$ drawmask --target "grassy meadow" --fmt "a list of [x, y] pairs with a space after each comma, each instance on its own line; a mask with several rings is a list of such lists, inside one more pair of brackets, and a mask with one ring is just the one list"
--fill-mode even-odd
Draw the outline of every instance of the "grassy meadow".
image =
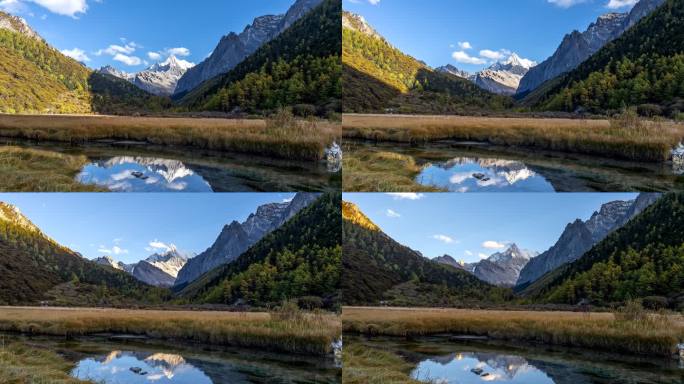
[[679, 315], [651, 315], [636, 319], [628, 319], [618, 314], [604, 313], [475, 310], [455, 309], [364, 308], [356, 307], [344, 307], [343, 312], [343, 329], [345, 333], [354, 334], [404, 337], [447, 334], [485, 336], [495, 339], [604, 350], [621, 353], [669, 356], [675, 353], [677, 343], [684, 341], [684, 319]]
[[343, 134], [344, 138], [417, 144], [441, 140], [453, 140], [487, 142], [495, 145], [528, 147], [554, 151], [584, 154], [618, 159], [651, 162], [662, 162], [669, 158], [671, 149], [684, 139], [684, 124], [664, 121], [645, 121], [628, 113], [616, 118], [600, 120], [529, 118], [514, 118], [447, 116], [376, 115], [368, 114], [344, 114], [343, 119]]
[[25, 192], [94, 192], [102, 190], [95, 186], [83, 185], [75, 180], [76, 174], [89, 162], [85, 156], [77, 156], [49, 151], [29, 149], [12, 146], [0, 146], [0, 180], [2, 180], [0, 191]]
[[271, 118], [263, 120], [216, 119], [210, 118], [172, 118], [150, 117], [38, 115], [0, 115], [0, 137], [44, 141], [54, 141], [72, 143], [82, 143], [98, 140], [125, 140], [146, 142], [150, 144], [184, 146], [223, 151], [229, 151], [296, 160], [319, 160], [323, 158], [326, 147], [336, 140], [340, 140], [341, 132], [339, 123], [320, 120], [299, 120], [282, 111]]
[[0, 311], [0, 331], [17, 333], [66, 337], [72, 337], [103, 333], [143, 335], [154, 339], [175, 340], [205, 344], [267, 349], [280, 352], [319, 355], [332, 353], [331, 343], [341, 336], [341, 322], [339, 316], [332, 314], [296, 312], [222, 312], [200, 311], [170, 311], [114, 309], [3, 307]]
[[7, 345], [0, 344], [0, 382], [21, 384], [26, 383], [74, 384], [89, 383], [89, 382], [78, 380], [70, 376], [69, 372], [73, 369], [73, 365], [64, 360], [62, 357], [53, 352], [40, 348], [36, 348], [20, 343], [12, 343]]

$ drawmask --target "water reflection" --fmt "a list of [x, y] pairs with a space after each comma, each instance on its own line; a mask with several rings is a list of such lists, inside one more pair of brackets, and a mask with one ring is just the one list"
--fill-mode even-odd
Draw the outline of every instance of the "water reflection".
[[528, 363], [526, 359], [518, 356], [502, 355], [490, 353], [459, 353], [437, 358], [431, 358], [420, 362], [411, 374], [413, 378], [420, 381], [442, 384], [466, 384], [488, 382], [503, 382], [513, 384], [554, 384], [554, 380], [549, 377], [545, 372]]
[[443, 163], [427, 165], [415, 179], [420, 184], [446, 189], [452, 192], [485, 192], [489, 191], [506, 192], [551, 192], [555, 190], [552, 184], [544, 177], [534, 171], [521, 162], [517, 161], [493, 159], [484, 159], [468, 157], [458, 157]]
[[182, 161], [155, 158], [122, 156], [99, 161], [86, 165], [78, 175], [76, 180], [85, 184], [93, 184], [107, 188], [112, 191], [121, 192], [212, 192], [212, 188], [206, 180], [189, 168]]
[[82, 380], [89, 380], [100, 383], [127, 383], [136, 384], [140, 383], [213, 384], [212, 380], [201, 370], [190, 364], [180, 355], [159, 353], [149, 354], [119, 351], [113, 351], [107, 355], [95, 358], [88, 358], [80, 361], [72, 372], [72, 376]]

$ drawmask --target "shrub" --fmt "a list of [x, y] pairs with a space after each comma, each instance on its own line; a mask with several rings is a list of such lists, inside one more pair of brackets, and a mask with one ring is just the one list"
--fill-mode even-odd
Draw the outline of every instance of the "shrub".
[[668, 306], [668, 299], [664, 297], [660, 296], [649, 296], [642, 299], [642, 304], [644, 308], [655, 311], [663, 309]]
[[301, 297], [298, 301], [298, 306], [303, 309], [310, 310], [319, 309], [323, 307], [324, 305], [323, 301], [320, 297], [316, 296], [307, 296]]
[[663, 114], [663, 109], [661, 106], [654, 104], [642, 104], [637, 107], [637, 111], [638, 115], [642, 116], [649, 117], [659, 116]]
[[621, 307], [614, 313], [616, 320], [621, 321], [646, 321], [649, 317], [647, 312], [644, 308], [641, 300], [628, 300], [623, 307]]

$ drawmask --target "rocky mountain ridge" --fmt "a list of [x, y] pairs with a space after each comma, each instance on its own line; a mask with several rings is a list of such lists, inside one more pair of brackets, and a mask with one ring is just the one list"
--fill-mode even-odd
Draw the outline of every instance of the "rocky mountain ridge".
[[574, 69], [607, 44], [619, 37], [626, 31], [663, 4], [666, 0], [640, 0], [629, 13], [609, 13], [601, 16], [583, 32], [574, 31], [566, 35], [553, 55], [528, 72], [521, 80], [517, 93], [525, 94], [535, 89], [545, 82]]
[[93, 259], [92, 261], [98, 264], [110, 267], [127, 272], [140, 281], [150, 285], [161, 287], [169, 287], [173, 286], [179, 272], [189, 259], [194, 258], [194, 254], [185, 253], [180, 251], [172, 244], [169, 249], [161, 253], [156, 253], [141, 261], [131, 264], [126, 264], [119, 261], [115, 261], [111, 256], [107, 255]]
[[158, 96], [170, 96], [175, 92], [178, 81], [188, 70], [194, 67], [193, 63], [176, 58], [173, 54], [164, 61], [156, 63], [149, 67], [145, 70], [137, 73], [128, 73], [117, 69], [108, 65], [103, 67], [98, 70], [99, 73], [114, 76], [130, 82], [145, 91]]
[[617, 201], [606, 203], [586, 221], [578, 219], [567, 225], [560, 237], [554, 245], [546, 251], [529, 261], [522, 270], [516, 286], [525, 286], [535, 281], [545, 274], [557, 268], [562, 265], [576, 260], [611, 233], [622, 226], [660, 198], [660, 194], [642, 193], [633, 201]]
[[192, 282], [203, 274], [221, 265], [229, 263], [246, 251], [249, 247], [271, 232], [279, 227], [301, 210], [318, 198], [320, 194], [312, 193], [297, 193], [291, 201], [287, 202], [266, 204], [261, 206], [242, 223], [234, 221], [224, 227], [214, 243], [205, 251], [188, 261], [179, 272], [175, 285], [180, 286]]
[[175, 91], [176, 95], [190, 91], [205, 81], [228, 72], [263, 45], [279, 35], [307, 13], [318, 5], [323, 0], [297, 0], [284, 15], [267, 15], [258, 17], [239, 34], [232, 32], [222, 38], [214, 50], [208, 58], [189, 70], [179, 79]]
[[465, 263], [461, 261], [457, 261], [450, 256], [446, 255], [433, 259], [434, 261], [468, 271], [480, 279], [493, 285], [504, 287], [513, 287], [516, 283], [523, 268], [532, 258], [537, 256], [538, 252], [521, 249], [514, 243], [508, 246], [505, 250], [493, 254], [487, 258], [475, 263]]

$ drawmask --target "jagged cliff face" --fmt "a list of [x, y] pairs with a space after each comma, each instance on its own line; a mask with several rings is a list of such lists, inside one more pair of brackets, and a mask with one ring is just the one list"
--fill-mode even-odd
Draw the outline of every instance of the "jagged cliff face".
[[133, 264], [125, 264], [119, 261], [116, 261], [108, 255], [93, 259], [93, 262], [119, 270], [125, 271], [140, 281], [153, 286], [162, 287], [169, 287], [173, 286], [179, 272], [189, 259], [195, 255], [181, 252], [173, 245], [168, 250], [160, 254], [156, 253], [143, 260]]
[[174, 93], [179, 79], [191, 68], [195, 65], [187, 61], [178, 59], [174, 56], [170, 56], [168, 59], [160, 63], [156, 63], [145, 70], [137, 73], [129, 73], [121, 71], [109, 65], [102, 67], [98, 70], [99, 73], [114, 76], [130, 82], [139, 88], [152, 94], [160, 96], [169, 96]]
[[537, 252], [521, 249], [515, 244], [510, 244], [505, 251], [494, 253], [489, 257], [476, 263], [465, 263], [457, 261], [450, 256], [446, 255], [433, 259], [434, 261], [468, 271], [480, 279], [491, 284], [503, 287], [511, 287], [515, 285], [519, 277], [521, 271], [532, 258], [538, 255]]
[[517, 54], [513, 53], [505, 60], [494, 64], [488, 68], [476, 74], [471, 80], [481, 88], [494, 93], [505, 95], [511, 95], [515, 94], [524, 75], [532, 68], [536, 65], [536, 63], [525, 59], [520, 58]]
[[383, 37], [367, 22], [363, 16], [345, 11], [342, 17], [342, 27], [348, 29], [355, 30], [369, 36], [378, 38], [383, 39]]
[[535, 281], [545, 274], [562, 265], [576, 260], [611, 233], [622, 226], [657, 200], [661, 195], [646, 193], [641, 195], [634, 201], [617, 201], [604, 204], [599, 211], [595, 212], [590, 219], [585, 222], [579, 219], [572, 223], [568, 224], [557, 242], [547, 251], [529, 261], [520, 274], [517, 285], [524, 285]]
[[635, 5], [630, 13], [611, 13], [600, 16], [595, 23], [591, 24], [586, 31], [582, 32], [575, 31], [565, 36], [559, 47], [553, 55], [527, 73], [521, 80], [517, 93], [526, 93], [535, 89], [545, 82], [574, 69], [607, 44], [620, 36], [644, 17], [647, 16], [665, 2], [665, 0], [642, 0]]
[[437, 72], [449, 74], [462, 78], [466, 79], [470, 79], [471, 78], [471, 74], [466, 71], [460, 69], [450, 64], [447, 65], [443, 66], [442, 66], [435, 69]]
[[13, 16], [4, 12], [0, 11], [0, 29], [6, 29], [13, 32], [19, 33], [32, 38], [41, 39], [40, 35], [31, 28], [25, 19], [17, 16]]
[[232, 32], [222, 38], [210, 56], [198, 65], [188, 70], [179, 80], [175, 90], [176, 94], [190, 91], [205, 81], [217, 76], [228, 72], [264, 44], [275, 38], [311, 10], [320, 4], [322, 0], [297, 0], [284, 15], [265, 15], [257, 18], [239, 34]]
[[315, 193], [297, 193], [291, 202], [267, 204], [259, 207], [255, 213], [251, 215], [242, 223], [235, 221], [225, 226], [212, 246], [202, 253], [191, 259], [179, 272], [175, 285], [182, 285], [193, 281], [205, 273], [221, 265], [232, 262], [250, 247], [266, 235], [278, 228], [302, 209], [306, 207], [320, 196]]

